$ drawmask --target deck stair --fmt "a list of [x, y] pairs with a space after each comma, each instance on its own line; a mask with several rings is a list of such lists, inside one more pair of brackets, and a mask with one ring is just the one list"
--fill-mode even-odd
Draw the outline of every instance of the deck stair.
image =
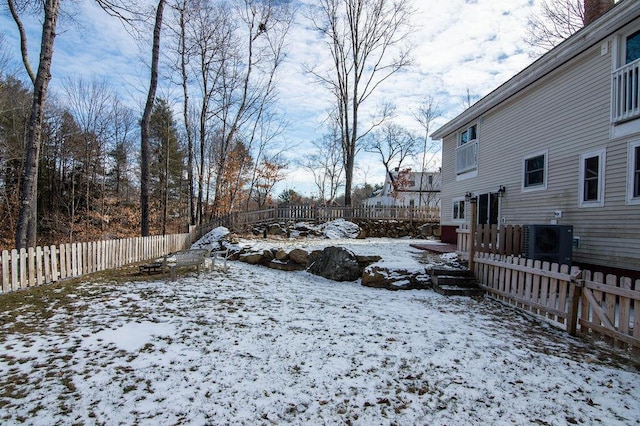
[[466, 269], [447, 269], [433, 268], [428, 271], [431, 277], [433, 288], [436, 292], [446, 296], [481, 296], [485, 293], [478, 285], [478, 283], [471, 271]]

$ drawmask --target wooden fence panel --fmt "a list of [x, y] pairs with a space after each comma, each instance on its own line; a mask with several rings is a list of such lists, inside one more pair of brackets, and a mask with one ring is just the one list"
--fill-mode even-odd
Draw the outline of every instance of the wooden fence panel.
[[27, 249], [27, 271], [26, 273], [28, 282], [25, 284], [29, 287], [35, 286], [35, 250], [32, 246]]
[[475, 235], [471, 237], [471, 232], [468, 224], [463, 224], [458, 227], [457, 232], [457, 253], [467, 256], [472, 244], [475, 244], [475, 251], [479, 252], [497, 254], [509, 256], [512, 255], [518, 256], [523, 253], [522, 240], [522, 228], [518, 225], [501, 225], [503, 226], [481, 224], [477, 225]]
[[19, 266], [19, 259], [18, 252], [15, 248], [11, 252], [11, 270], [12, 274], [11, 279], [11, 291], [15, 291], [20, 289], [20, 285]]
[[[539, 309], [534, 306], [540, 304], [541, 296], [540, 297], [541, 291], [541, 281], [542, 277], [540, 275], [534, 274], [532, 278], [532, 283], [531, 300], [535, 303], [532, 307], [532, 312], [539, 314], [541, 313]], [[542, 269], [542, 262], [539, 260], [535, 260], [533, 263], [533, 269]]]
[[43, 255], [42, 248], [38, 246], [35, 251], [36, 257], [35, 255], [36, 267], [36, 281], [35, 285], [41, 285], [44, 283], [43, 264]]
[[[601, 274], [593, 274], [593, 278], [585, 280], [583, 290], [583, 304], [587, 313], [582, 315], [579, 321], [582, 333], [590, 335], [594, 338], [603, 340], [610, 345], [626, 348], [631, 347], [635, 353], [640, 353], [640, 323], [636, 309], [640, 307], [640, 293], [637, 289], [640, 280], [636, 281], [636, 289], [631, 289], [631, 280], [624, 277], [620, 278], [608, 274], [605, 280]], [[633, 304], [633, 313], [631, 308]]]
[[[633, 299], [633, 311], [634, 315], [633, 335], [636, 340], [640, 342], [640, 299]], [[633, 351], [636, 356], [640, 356], [640, 345], [634, 347]], [[636, 291], [640, 290], [640, 280], [635, 281], [635, 289]]]
[[82, 276], [86, 274], [120, 267], [127, 264], [160, 257], [172, 252], [190, 247], [193, 232], [178, 234], [87, 242], [78, 242], [25, 249], [0, 252], [0, 292], [4, 293], [38, 285], [48, 284], [63, 279]]
[[602, 273], [593, 273], [569, 266], [496, 255], [488, 253], [477, 253], [475, 273], [482, 286], [492, 297], [549, 319], [557, 326], [566, 330], [570, 333], [588, 335], [596, 339], [602, 339], [610, 345], [625, 349], [630, 349], [640, 356], [640, 279], [633, 283], [631, 279], [609, 275], [605, 278]]
[[60, 278], [60, 273], [58, 257], [59, 253], [58, 250], [55, 245], [51, 245], [51, 258], [52, 266], [51, 264], [52, 276], [52, 282], [57, 282]]
[[45, 246], [43, 249], [43, 253], [44, 257], [43, 261], [44, 265], [44, 283], [50, 283], [54, 280], [52, 280], [51, 265], [51, 251], [49, 246]]
[[[535, 262], [522, 258], [501, 256], [496, 254], [484, 253], [478, 253], [476, 257], [476, 277], [493, 277], [487, 282], [481, 282], [481, 286], [497, 299], [522, 309], [547, 317], [561, 325], [566, 324], [570, 286], [568, 285], [574, 277], [568, 273], [568, 268], [561, 269], [557, 264]], [[492, 273], [484, 273], [484, 268], [492, 268]]]
[[1, 276], [2, 280], [2, 284], [1, 288], [3, 292], [11, 291], [11, 284], [9, 271], [10, 271], [9, 267], [10, 257], [8, 250], [2, 250], [2, 274]]

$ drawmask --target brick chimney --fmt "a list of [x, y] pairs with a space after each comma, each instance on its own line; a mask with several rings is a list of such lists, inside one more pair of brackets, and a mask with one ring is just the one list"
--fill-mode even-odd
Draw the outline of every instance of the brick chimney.
[[595, 20], [611, 8], [614, 4], [614, 0], [584, 0], [584, 25], [586, 26]]

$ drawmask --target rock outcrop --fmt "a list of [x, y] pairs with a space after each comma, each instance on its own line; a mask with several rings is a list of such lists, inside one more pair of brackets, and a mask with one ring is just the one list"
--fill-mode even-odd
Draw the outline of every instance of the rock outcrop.
[[431, 288], [431, 281], [429, 275], [424, 271], [409, 271], [402, 269], [392, 269], [377, 265], [372, 265], [364, 269], [362, 276], [361, 283], [364, 286], [376, 288], [382, 288], [390, 290], [428, 289]]

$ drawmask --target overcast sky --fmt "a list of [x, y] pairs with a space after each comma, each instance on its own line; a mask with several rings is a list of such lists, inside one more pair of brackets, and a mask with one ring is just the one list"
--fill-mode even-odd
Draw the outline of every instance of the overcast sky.
[[[411, 115], [427, 95], [434, 96], [444, 114], [435, 124], [433, 130], [461, 112], [469, 90], [474, 100], [489, 93], [532, 62], [527, 49], [522, 40], [528, 16], [534, 6], [534, 0], [415, 0], [414, 30], [412, 36], [414, 66], [386, 82], [369, 101], [368, 108], [374, 108], [384, 100], [396, 104], [397, 122], [415, 130], [420, 129]], [[114, 18], [109, 18], [92, 3], [85, 1], [71, 13], [83, 17], [81, 29], [64, 20], [56, 41], [51, 88], [59, 90], [64, 79], [69, 76], [104, 77], [109, 79], [130, 105], [141, 109], [148, 85], [147, 51], [141, 52], [140, 48]], [[303, 72], [302, 64], [314, 62], [324, 54], [313, 32], [308, 30], [300, 14], [289, 39], [289, 54], [280, 75], [281, 109], [285, 112], [289, 125], [283, 137], [283, 144], [297, 147], [288, 153], [292, 165], [286, 179], [276, 191], [287, 187], [309, 195], [313, 190], [311, 177], [293, 165], [295, 158], [309, 150], [309, 141], [319, 138], [324, 131], [322, 125], [330, 100], [328, 94]], [[381, 163], [374, 157], [363, 153], [358, 157], [355, 183], [382, 183], [384, 176]], [[0, 29], [8, 39], [12, 53], [17, 57], [19, 51], [18, 34], [4, 4], [0, 20]], [[30, 35], [32, 62], [37, 60], [39, 25], [32, 19], [26, 22]], [[314, 0], [301, 0], [306, 4]]]

